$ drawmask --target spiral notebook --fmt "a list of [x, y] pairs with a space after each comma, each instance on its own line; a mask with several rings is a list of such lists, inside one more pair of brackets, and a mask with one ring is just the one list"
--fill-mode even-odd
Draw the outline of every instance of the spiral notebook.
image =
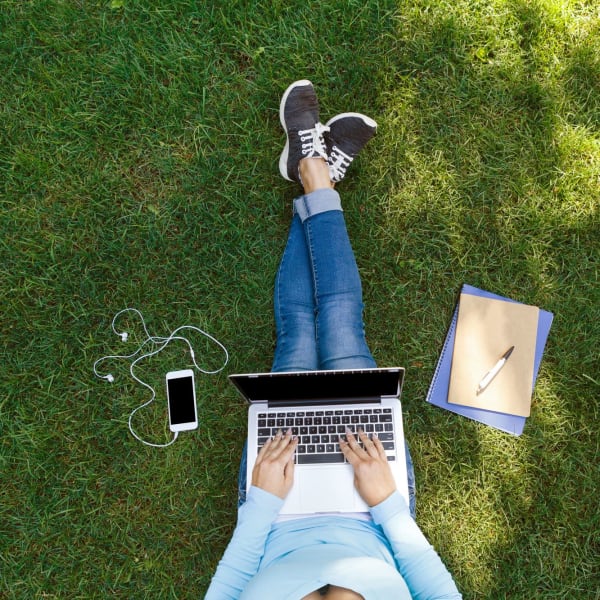
[[[525, 425], [526, 417], [457, 404], [448, 403], [448, 396], [453, 353], [456, 336], [456, 328], [458, 317], [458, 305], [457, 303], [452, 319], [426, 399], [431, 404], [514, 435], [521, 435]], [[536, 381], [553, 318], [553, 314], [540, 308], [535, 346], [532, 389]], [[466, 284], [462, 288], [462, 293], [509, 302], [515, 301]]]

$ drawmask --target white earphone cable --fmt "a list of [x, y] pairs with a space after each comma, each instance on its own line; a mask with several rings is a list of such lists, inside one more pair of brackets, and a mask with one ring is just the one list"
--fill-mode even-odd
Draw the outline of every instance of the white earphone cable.
[[[120, 316], [127, 312], [134, 312], [140, 319], [146, 338], [133, 353], [125, 355], [107, 355], [96, 360], [93, 365], [93, 370], [95, 375], [112, 383], [115, 379], [111, 373], [103, 375], [98, 372], [98, 365], [107, 360], [114, 359], [131, 360], [129, 367], [130, 374], [133, 380], [150, 390], [151, 396], [149, 400], [134, 409], [130, 414], [128, 420], [128, 427], [133, 437], [144, 444], [152, 447], [163, 448], [169, 446], [175, 442], [178, 436], [178, 432], [174, 432], [173, 438], [168, 442], [163, 444], [151, 443], [139, 436], [134, 429], [132, 421], [135, 414], [140, 410], [150, 405], [156, 399], [156, 391], [152, 386], [138, 377], [134, 372], [134, 367], [143, 360], [159, 353], [173, 340], [183, 341], [188, 347], [195, 369], [204, 374], [217, 374], [225, 368], [229, 360], [229, 354], [225, 346], [214, 337], [198, 327], [190, 325], [184, 325], [177, 328], [166, 337], [162, 336], [154, 336], [149, 333], [142, 313], [134, 308], [125, 308], [118, 312], [113, 318], [111, 325], [113, 332], [126, 342], [128, 338], [128, 332], [120, 332], [116, 330], [115, 323]], [[186, 337], [177, 334], [184, 330], [195, 331], [208, 339], [219, 347], [224, 352], [224, 360], [221, 366], [213, 370], [203, 369], [197, 363], [191, 342]], [[141, 354], [142, 350], [147, 344], [152, 344], [157, 347], [149, 352]]]

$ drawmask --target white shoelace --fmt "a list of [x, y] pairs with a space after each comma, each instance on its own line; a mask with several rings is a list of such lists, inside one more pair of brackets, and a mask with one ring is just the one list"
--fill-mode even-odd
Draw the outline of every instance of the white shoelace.
[[308, 157], [319, 156], [325, 160], [327, 160], [327, 154], [323, 134], [329, 131], [329, 128], [318, 122], [313, 129], [297, 131], [302, 143], [302, 152], [303, 156]]
[[335, 182], [341, 181], [344, 177], [349, 166], [354, 158], [341, 151], [337, 146], [333, 146], [328, 161], [330, 173], [330, 179]]

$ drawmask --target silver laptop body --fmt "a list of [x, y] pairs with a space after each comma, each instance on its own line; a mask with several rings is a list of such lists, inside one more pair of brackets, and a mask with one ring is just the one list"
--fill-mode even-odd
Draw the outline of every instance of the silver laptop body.
[[295, 460], [294, 484], [279, 515], [300, 515], [324, 513], [350, 513], [365, 512], [369, 509], [354, 487], [352, 466], [346, 463], [337, 443], [339, 435], [344, 435], [346, 426], [356, 433], [360, 427], [370, 435], [376, 431], [384, 446], [398, 489], [408, 503], [408, 490], [404, 439], [400, 398], [404, 375], [404, 368], [367, 369], [273, 373], [233, 374], [229, 378], [249, 404], [248, 437], [247, 488], [251, 485], [253, 467], [259, 450], [263, 443], [280, 429], [284, 432], [290, 428], [299, 439]]

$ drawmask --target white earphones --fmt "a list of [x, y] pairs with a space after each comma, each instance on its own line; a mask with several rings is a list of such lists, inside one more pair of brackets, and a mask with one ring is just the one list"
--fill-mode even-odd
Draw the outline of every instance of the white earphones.
[[[123, 314], [127, 312], [132, 312], [138, 316], [141, 322], [146, 338], [133, 353], [125, 355], [109, 355], [102, 357], [94, 362], [93, 369], [96, 376], [111, 383], [116, 380], [111, 373], [105, 375], [98, 373], [98, 364], [110, 359], [122, 359], [131, 361], [129, 366], [130, 376], [137, 382], [151, 391], [151, 398], [143, 404], [134, 409], [129, 415], [128, 424], [131, 434], [139, 441], [146, 445], [154, 447], [166, 447], [170, 445], [177, 439], [179, 433], [175, 432], [173, 438], [166, 444], [157, 444], [148, 442], [140, 437], [135, 431], [132, 424], [132, 419], [136, 412], [152, 403], [156, 397], [156, 393], [153, 387], [136, 376], [133, 368], [144, 359], [156, 355], [166, 347], [173, 340], [183, 341], [188, 347], [195, 368], [200, 372], [206, 374], [215, 374], [223, 370], [229, 361], [229, 354], [224, 345], [215, 338], [200, 328], [190, 325], [184, 325], [177, 328], [167, 336], [152, 336], [148, 331], [143, 316], [140, 311], [134, 308], [125, 308], [117, 313], [113, 318], [111, 325], [113, 332], [120, 337], [123, 342], [127, 342], [129, 335], [126, 331], [121, 332], [116, 330], [115, 325], [116, 320]], [[224, 362], [219, 368], [212, 370], [207, 370], [198, 366], [192, 345], [188, 339], [178, 333], [185, 330], [192, 330], [207, 338], [218, 346], [224, 353]], [[151, 343], [154, 349], [142, 354], [141, 350]]]

